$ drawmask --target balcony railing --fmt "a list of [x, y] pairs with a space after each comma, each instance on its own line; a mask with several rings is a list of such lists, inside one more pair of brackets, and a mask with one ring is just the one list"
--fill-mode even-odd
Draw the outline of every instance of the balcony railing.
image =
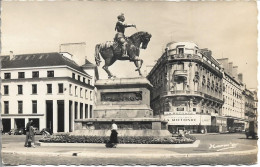
[[199, 56], [195, 54], [171, 54], [170, 52], [169, 56], [170, 54], [169, 59], [169, 60], [176, 59], [195, 59], [202, 60], [202, 57]]
[[174, 79], [175, 81], [182, 80], [186, 80], [187, 78], [187, 70], [175, 70], [174, 73]]

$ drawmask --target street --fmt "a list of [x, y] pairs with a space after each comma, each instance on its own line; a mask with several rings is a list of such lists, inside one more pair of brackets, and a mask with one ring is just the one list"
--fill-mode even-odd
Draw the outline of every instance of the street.
[[[15, 165], [23, 165], [27, 164], [38, 165], [94, 165], [104, 165], [108, 164], [121, 165], [125, 164], [153, 165], [151, 164], [164, 165], [171, 164], [171, 165], [194, 164], [219, 164], [217, 165], [231, 164], [235, 165], [242, 164], [254, 164], [257, 160], [257, 154], [250, 152], [246, 153], [245, 151], [255, 150], [257, 146], [257, 140], [246, 139], [244, 134], [210, 134], [204, 135], [195, 135], [200, 142], [200, 145], [196, 148], [137, 148], [139, 147], [129, 148], [121, 147], [110, 149], [106, 148], [102, 145], [99, 147], [59, 147], [38, 146], [35, 148], [27, 148], [23, 147], [25, 136], [12, 136], [6, 135], [2, 136], [2, 157], [4, 164]], [[40, 136], [36, 136], [36, 141], [39, 140]], [[80, 153], [86, 153], [80, 156]], [[56, 153], [52, 155], [49, 153]], [[24, 154], [25, 152], [29, 154]]]

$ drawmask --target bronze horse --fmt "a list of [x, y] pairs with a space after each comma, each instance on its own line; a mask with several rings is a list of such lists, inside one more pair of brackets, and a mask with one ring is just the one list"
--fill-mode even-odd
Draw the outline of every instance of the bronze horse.
[[127, 47], [126, 45], [127, 53], [128, 57], [122, 57], [122, 55], [121, 46], [115, 42], [111, 42], [111, 41], [100, 44], [97, 44], [95, 48], [95, 59], [97, 66], [99, 66], [101, 61], [100, 58], [100, 54], [105, 61], [105, 66], [104, 64], [103, 68], [107, 73], [108, 74], [108, 78], [114, 77], [107, 67], [111, 66], [116, 60], [127, 60], [132, 61], [134, 62], [136, 67], [137, 67], [136, 71], [138, 71], [140, 76], [142, 75], [140, 70], [143, 63], [143, 60], [139, 58], [139, 54], [140, 50], [139, 50], [141, 43], [142, 45], [141, 49], [146, 49], [152, 35], [147, 32], [140, 31], [132, 35], [128, 38], [127, 39]]

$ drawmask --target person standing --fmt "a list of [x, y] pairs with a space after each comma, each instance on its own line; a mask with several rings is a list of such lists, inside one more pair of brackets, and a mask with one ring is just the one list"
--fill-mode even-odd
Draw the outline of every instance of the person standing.
[[116, 125], [114, 120], [112, 120], [112, 125], [111, 129], [110, 142], [111, 143], [113, 148], [116, 148], [118, 142], [118, 138], [117, 125]]
[[31, 123], [31, 126], [29, 128], [29, 136], [28, 141], [30, 141], [31, 142], [31, 146], [35, 148], [35, 134], [34, 129]]
[[26, 130], [25, 128], [26, 134], [26, 138], [24, 146], [25, 147], [29, 146], [28, 145], [29, 134], [30, 126], [32, 125], [33, 121], [34, 120], [29, 120], [29, 121], [26, 125]]

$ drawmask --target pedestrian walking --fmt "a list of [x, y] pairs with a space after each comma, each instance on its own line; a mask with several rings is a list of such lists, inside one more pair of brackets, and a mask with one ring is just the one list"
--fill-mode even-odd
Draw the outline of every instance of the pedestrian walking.
[[35, 134], [33, 126], [31, 125], [29, 128], [29, 134], [28, 143], [31, 143], [27, 145], [31, 146], [30, 145], [35, 148]]
[[25, 128], [26, 134], [26, 138], [24, 146], [25, 147], [29, 146], [28, 145], [29, 134], [30, 126], [32, 125], [33, 121], [34, 120], [29, 120], [29, 121], [26, 125], [26, 130]]
[[110, 141], [106, 144], [106, 147], [115, 148], [116, 148], [118, 141], [118, 137], [117, 126], [114, 120], [112, 120], [111, 133], [110, 137]]

